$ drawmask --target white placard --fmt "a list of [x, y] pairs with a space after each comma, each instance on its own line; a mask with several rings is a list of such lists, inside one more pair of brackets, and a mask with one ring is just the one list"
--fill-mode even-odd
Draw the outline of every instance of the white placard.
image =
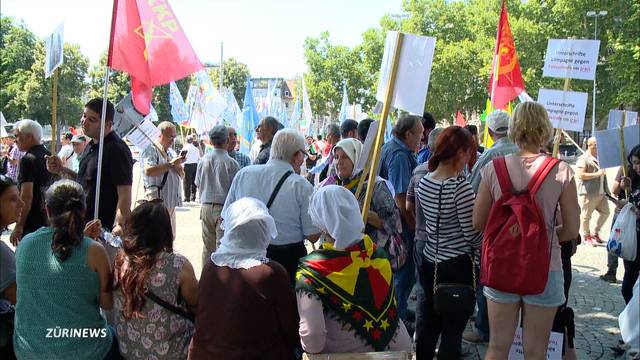
[[[623, 115], [624, 111], [620, 110], [610, 110], [608, 121], [608, 129], [612, 129], [617, 128], [622, 124]], [[638, 124], [638, 113], [631, 111], [626, 111], [625, 126], [629, 126]]]
[[[413, 114], [423, 115], [435, 47], [436, 38], [408, 34], [404, 35], [396, 76], [393, 98], [390, 105]], [[380, 101], [384, 101], [391, 70], [393, 57], [398, 32], [390, 31], [387, 34], [376, 97]]]
[[566, 78], [589, 80], [594, 80], [600, 43], [600, 40], [583, 40], [561, 39], [550, 39], [548, 43], [543, 71], [543, 76], [547, 77]]
[[8, 137], [8, 134], [5, 127], [7, 124], [3, 114], [0, 111], [0, 138]]
[[[620, 141], [618, 129], [607, 129], [609, 130], [596, 131], [595, 134], [597, 145], [599, 166], [602, 168], [607, 168], [621, 166], [620, 145]], [[625, 143], [625, 160], [632, 148], [640, 143], [640, 125], [634, 125], [623, 128], [624, 139]]]
[[50, 77], [55, 69], [63, 63], [63, 48], [64, 44], [63, 35], [63, 31], [64, 27], [62, 22], [54, 31], [50, 36], [45, 39], [45, 51], [46, 49], [44, 69], [45, 73], [45, 78]]
[[557, 90], [547, 89], [539, 89], [538, 102], [543, 105], [546, 109], [553, 127], [571, 131], [577, 131], [579, 132], [583, 130], [588, 95], [587, 93]]
[[147, 115], [137, 128], [135, 128], [128, 134], [127, 134], [126, 138], [139, 149], [140, 153], [144, 152], [152, 143], [152, 141], [156, 140], [159, 136], [161, 132], [153, 123], [151, 119], [150, 115]]
[[[547, 352], [547, 360], [558, 360], [562, 359], [563, 338], [563, 334], [558, 332], [551, 332]], [[512, 345], [510, 349], [508, 359], [511, 360], [524, 360], [524, 354], [522, 338], [522, 329], [520, 326], [516, 331]]]

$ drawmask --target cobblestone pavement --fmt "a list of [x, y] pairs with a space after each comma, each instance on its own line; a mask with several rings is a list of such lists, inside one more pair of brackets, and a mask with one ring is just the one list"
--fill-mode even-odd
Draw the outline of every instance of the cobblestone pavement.
[[[593, 247], [581, 244], [572, 259], [573, 265], [573, 278], [568, 305], [573, 308], [575, 313], [576, 331], [575, 343], [579, 359], [615, 359], [615, 353], [609, 348], [616, 346], [620, 337], [617, 318], [624, 307], [624, 303], [621, 293], [620, 281], [623, 275], [623, 266], [621, 260], [617, 272], [618, 284], [611, 284], [603, 281], [598, 277], [606, 271], [606, 251], [604, 247]], [[202, 245], [199, 215], [200, 204], [192, 203], [186, 203], [184, 207], [178, 208], [176, 212], [178, 229], [174, 247], [176, 251], [186, 256], [192, 263], [198, 278], [202, 268], [201, 257]], [[463, 344], [463, 348], [468, 352], [464, 359], [482, 359], [486, 350], [486, 346]], [[1, 237], [2, 241], [8, 242], [9, 232], [4, 232]], [[134, 199], [138, 188], [137, 180], [133, 185], [134, 193]], [[608, 229], [610, 225], [610, 220], [603, 228]], [[608, 231], [600, 235], [606, 239]]]

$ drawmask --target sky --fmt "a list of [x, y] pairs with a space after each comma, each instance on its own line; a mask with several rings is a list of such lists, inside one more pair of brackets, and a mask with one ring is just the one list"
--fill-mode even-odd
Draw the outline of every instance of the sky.
[[[380, 18], [386, 14], [402, 14], [401, 0], [168, 0], [201, 62], [220, 63], [220, 42], [224, 43], [224, 58], [232, 57], [248, 65], [253, 77], [283, 77], [288, 78], [300, 75], [306, 70], [303, 51], [304, 38], [317, 37], [323, 31], [329, 31], [332, 43], [352, 47], [361, 42], [361, 34], [370, 27], [378, 27]], [[113, 0], [0, 0], [0, 14], [23, 20], [29, 29], [42, 38], [48, 36], [63, 21], [65, 42], [79, 44], [83, 54], [89, 57], [91, 64], [97, 64], [101, 53], [107, 50]]]

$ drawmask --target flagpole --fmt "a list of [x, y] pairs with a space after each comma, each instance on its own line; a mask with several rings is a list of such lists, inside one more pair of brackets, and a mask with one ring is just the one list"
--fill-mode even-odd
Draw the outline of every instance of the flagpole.
[[58, 137], [57, 124], [58, 87], [59, 67], [54, 70], [52, 77], [52, 104], [51, 109], [52, 113], [51, 124], [51, 151], [53, 154], [57, 153], [57, 146], [59, 135]]
[[[105, 68], [105, 82], [103, 94], [103, 99], [101, 115], [101, 123], [99, 140], [98, 163], [97, 175], [96, 184], [96, 191], [94, 209], [94, 219], [98, 219], [99, 209], [100, 193], [103, 161], [104, 143], [105, 123], [106, 117], [108, 89], [109, 79], [109, 75], [110, 69], [108, 65]], [[106, 227], [110, 227], [114, 224], [102, 224], [108, 226]]]

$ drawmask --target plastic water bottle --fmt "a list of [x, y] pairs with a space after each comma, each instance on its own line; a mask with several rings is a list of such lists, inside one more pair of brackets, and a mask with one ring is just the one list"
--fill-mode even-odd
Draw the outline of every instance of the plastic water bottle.
[[118, 236], [114, 235], [110, 232], [105, 229], [103, 229], [102, 236], [101, 236], [104, 241], [111, 246], [115, 248], [120, 248], [122, 245], [122, 239]]

